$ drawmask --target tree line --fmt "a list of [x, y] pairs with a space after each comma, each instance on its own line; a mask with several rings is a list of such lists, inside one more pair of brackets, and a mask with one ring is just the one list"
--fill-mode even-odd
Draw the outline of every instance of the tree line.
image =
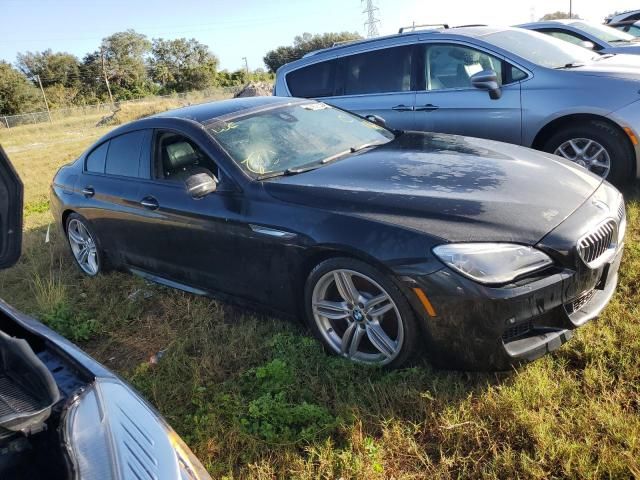
[[132, 29], [107, 36], [95, 51], [88, 53], [81, 59], [69, 53], [50, 51], [18, 53], [14, 65], [0, 60], [0, 114], [9, 115], [41, 110], [44, 106], [40, 83], [51, 108], [61, 108], [86, 105], [109, 101], [109, 88], [114, 101], [212, 88], [243, 85], [250, 81], [272, 81], [278, 68], [284, 64], [299, 58], [311, 51], [332, 46], [337, 43], [363, 38], [359, 34], [347, 32], [313, 35], [306, 33], [295, 37], [292, 45], [279, 47], [266, 53], [264, 60], [267, 71], [260, 68], [250, 72], [239, 70], [231, 72], [218, 69], [219, 60], [208, 46], [192, 38], [165, 39], [161, 38], [150, 39]]
[[51, 108], [61, 108], [109, 101], [108, 84], [115, 101], [218, 87], [241, 85], [253, 80], [272, 81], [272, 75], [260, 69], [250, 72], [240, 70], [231, 72], [218, 69], [219, 61], [207, 46], [192, 38], [165, 39], [159, 38], [150, 40], [144, 35], [131, 30], [115, 33], [103, 39], [98, 49], [85, 55], [82, 59], [65, 52], [43, 51], [18, 53], [14, 65], [0, 60], [0, 114], [8, 115], [44, 109], [42, 94], [39, 89], [41, 84]]

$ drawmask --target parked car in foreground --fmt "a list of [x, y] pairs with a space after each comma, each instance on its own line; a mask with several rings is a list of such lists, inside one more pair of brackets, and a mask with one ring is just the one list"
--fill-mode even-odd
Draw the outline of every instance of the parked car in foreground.
[[364, 116], [377, 115], [383, 118], [388, 126], [395, 129], [444, 132], [493, 139], [530, 147], [562, 156], [619, 185], [640, 174], [640, 103], [640, 57], [624, 55], [603, 56], [538, 33], [515, 28], [466, 27], [412, 32], [360, 41], [315, 52], [278, 69], [275, 88], [275, 95], [319, 98], [328, 103]]
[[393, 132], [347, 112], [314, 101], [277, 97], [257, 97], [216, 102], [170, 111], [116, 128], [55, 175], [50, 202], [56, 223], [64, 230], [78, 266], [88, 275], [97, 275], [111, 264], [154, 281], [191, 292], [228, 298], [307, 319], [309, 327], [330, 352], [362, 363], [397, 366], [405, 362], [423, 345], [437, 364], [473, 369], [505, 368], [553, 350], [571, 336], [571, 331], [597, 315], [609, 301], [616, 285], [625, 227], [623, 196], [603, 179], [564, 159], [516, 146], [482, 139], [414, 132]]
[[[62, 337], [35, 320], [19, 312], [0, 300], [0, 479], [82, 480], [87, 479], [115, 480], [148, 479], [193, 480], [210, 478], [188, 448], [160, 415], [125, 382]], [[0, 146], [0, 268], [8, 268], [19, 258], [22, 226], [22, 185]]]
[[636, 20], [631, 20], [617, 23], [611, 23], [607, 25], [634, 36], [635, 37], [640, 37], [640, 21]]
[[577, 19], [559, 19], [522, 24], [517, 27], [536, 31], [603, 54], [609, 53], [640, 54], [640, 46], [636, 37], [609, 26]]

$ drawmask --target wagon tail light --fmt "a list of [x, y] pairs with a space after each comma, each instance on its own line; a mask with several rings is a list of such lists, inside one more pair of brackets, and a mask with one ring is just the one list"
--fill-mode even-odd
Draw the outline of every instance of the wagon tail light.
[[529, 246], [505, 243], [455, 243], [441, 245], [434, 248], [433, 253], [444, 263], [457, 272], [475, 281], [485, 284], [502, 284], [531, 273], [549, 267], [553, 262], [550, 257], [541, 251]]
[[93, 385], [82, 392], [69, 407], [65, 415], [63, 435], [77, 478], [116, 479], [144, 478], [182, 480], [211, 479], [193, 454], [166, 422], [143, 400], [125, 384], [115, 379], [98, 378]]

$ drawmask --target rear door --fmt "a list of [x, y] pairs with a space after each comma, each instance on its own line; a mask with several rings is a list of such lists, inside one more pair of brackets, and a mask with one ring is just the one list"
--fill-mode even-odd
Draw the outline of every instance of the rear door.
[[298, 97], [315, 98], [362, 116], [377, 115], [384, 118], [390, 128], [409, 130], [414, 127], [414, 116], [413, 107], [415, 96], [416, 45], [390, 46], [344, 56], [339, 58], [317, 63], [291, 72], [286, 77], [287, 85], [292, 95]]
[[10, 162], [2, 147], [0, 145], [0, 268], [7, 268], [13, 265], [18, 259], [21, 252], [22, 230], [23, 194], [23, 185], [17, 173]]
[[89, 220], [104, 248], [111, 255], [116, 255], [120, 261], [127, 261], [133, 256], [143, 254], [146, 248], [144, 242], [139, 233], [139, 227], [136, 221], [139, 211], [145, 208], [139, 203], [138, 193], [141, 181], [149, 178], [151, 130], [144, 129], [130, 132], [114, 137], [93, 149], [86, 157], [84, 171], [76, 184], [77, 194], [84, 197], [79, 213]]
[[[519, 144], [522, 139], [522, 131], [520, 81], [528, 77], [526, 73], [503, 60], [485, 51], [464, 44], [462, 43], [425, 43], [422, 52], [424, 59], [420, 64], [423, 69], [424, 89], [416, 93], [415, 109], [417, 130], [439, 132], [485, 138]], [[474, 87], [471, 83], [471, 76], [483, 70], [494, 70], [501, 81], [501, 99], [491, 99], [488, 92]]]

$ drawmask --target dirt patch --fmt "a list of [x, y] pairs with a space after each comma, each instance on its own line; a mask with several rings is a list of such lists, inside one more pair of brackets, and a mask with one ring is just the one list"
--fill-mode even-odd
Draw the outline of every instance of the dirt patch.
[[239, 92], [235, 94], [235, 98], [249, 97], [260, 96], [271, 96], [273, 89], [273, 84], [266, 82], [250, 82], [242, 88]]

